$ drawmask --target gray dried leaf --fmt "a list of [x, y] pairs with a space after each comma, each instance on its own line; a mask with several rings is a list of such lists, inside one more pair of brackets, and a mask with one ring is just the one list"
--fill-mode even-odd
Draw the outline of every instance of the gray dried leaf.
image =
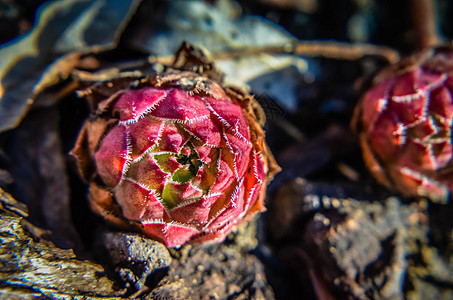
[[[302, 58], [292, 55], [277, 54], [253, 55], [234, 57], [224, 54], [229, 52], [285, 45], [296, 40], [293, 36], [277, 25], [263, 18], [249, 15], [242, 15], [240, 10], [234, 1], [224, 0], [215, 2], [199, 1], [173, 1], [168, 3], [168, 8], [152, 20], [142, 20], [143, 25], [138, 27], [131, 35], [127, 37], [127, 41], [135, 48], [160, 56], [172, 55], [178, 48], [182, 41], [184, 41], [207, 50], [215, 57], [216, 65], [225, 75], [224, 83], [243, 86], [249, 81], [266, 73], [294, 66], [301, 72], [306, 71], [306, 63]], [[145, 14], [142, 18], [148, 18]]]
[[168, 3], [168, 8], [160, 15], [156, 15], [157, 19], [149, 20], [141, 20], [153, 22], [151, 26], [142, 26], [133, 34], [126, 39], [136, 47], [159, 56], [172, 55], [178, 48], [182, 41], [204, 48], [213, 54], [225, 52], [227, 50], [250, 47], [280, 45], [295, 40], [292, 36], [279, 26], [257, 16], [241, 16], [240, 11], [233, 1], [224, 0], [211, 3], [203, 1], [175, 1]]

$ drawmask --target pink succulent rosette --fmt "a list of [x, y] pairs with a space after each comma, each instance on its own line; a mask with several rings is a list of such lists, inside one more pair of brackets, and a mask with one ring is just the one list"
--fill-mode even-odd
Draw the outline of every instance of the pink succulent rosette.
[[[216, 82], [192, 72], [174, 72], [170, 74], [159, 74], [140, 80], [135, 79], [121, 83], [107, 95], [98, 92], [101, 88], [90, 90], [88, 98], [92, 97], [96, 112], [85, 124], [72, 153], [79, 159], [79, 168], [84, 178], [90, 182], [90, 198], [93, 209], [118, 225], [133, 224], [147, 235], [171, 247], [178, 246], [188, 242], [221, 241], [239, 221], [264, 209], [263, 201], [268, 175], [272, 176], [277, 167], [264, 142], [264, 133], [258, 123], [256, 113], [258, 108], [252, 97], [232, 89], [226, 89]], [[132, 88], [132, 83], [138, 86]]]
[[377, 75], [374, 79], [373, 85], [365, 94], [356, 111], [356, 118], [355, 125], [358, 129], [365, 160], [369, 168], [378, 181], [407, 195], [427, 196], [436, 201], [444, 202], [448, 199], [453, 186], [452, 137], [453, 107], [453, 51], [449, 47], [425, 50], [386, 69]]

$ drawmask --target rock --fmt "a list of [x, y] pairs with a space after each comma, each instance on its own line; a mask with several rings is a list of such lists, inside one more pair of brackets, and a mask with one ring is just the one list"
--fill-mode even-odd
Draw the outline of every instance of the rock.
[[[318, 297], [324, 299], [408, 299], [421, 299], [433, 297], [437, 299], [449, 299], [452, 294], [452, 280], [451, 251], [440, 252], [441, 247], [433, 245], [433, 232], [445, 232], [448, 226], [448, 219], [441, 220], [441, 215], [434, 205], [428, 206], [424, 200], [406, 203], [396, 197], [383, 197], [375, 193], [363, 191], [362, 197], [357, 197], [363, 189], [359, 187], [349, 190], [345, 185], [310, 182], [300, 178], [279, 186], [270, 201], [268, 219], [274, 222], [268, 229], [268, 241], [273, 247], [273, 254], [295, 280], [295, 282], [304, 282], [309, 278]], [[291, 296], [299, 295], [305, 290], [293, 289]], [[451, 245], [451, 238], [445, 237], [443, 243]]]
[[[165, 246], [162, 244], [137, 234], [113, 232], [107, 232], [102, 235], [102, 240], [113, 264], [118, 270], [121, 277], [126, 281], [132, 283], [137, 290], [145, 288], [147, 284], [153, 280], [158, 282], [162, 277], [163, 273], [158, 270], [168, 269], [171, 262], [171, 258]], [[152, 278], [152, 275], [155, 275], [160, 278]]]

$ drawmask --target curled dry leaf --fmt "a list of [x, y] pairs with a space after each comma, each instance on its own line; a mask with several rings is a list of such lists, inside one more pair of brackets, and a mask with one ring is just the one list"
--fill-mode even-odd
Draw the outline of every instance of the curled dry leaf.
[[[96, 52], [114, 48], [117, 44], [121, 34], [141, 0], [88, 1], [84, 0], [51, 1], [42, 7], [39, 13], [39, 21], [28, 34], [10, 43], [0, 47], [0, 108], [0, 132], [16, 127], [39, 97], [48, 87], [63, 83], [67, 80], [72, 70], [78, 63], [82, 53]], [[42, 97], [48, 102], [48, 97]], [[52, 97], [53, 101], [59, 100]]]

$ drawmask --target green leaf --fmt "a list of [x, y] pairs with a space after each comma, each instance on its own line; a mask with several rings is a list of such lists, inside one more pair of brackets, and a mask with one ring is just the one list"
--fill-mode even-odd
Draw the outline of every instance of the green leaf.
[[169, 209], [170, 209], [176, 206], [180, 197], [179, 193], [174, 189], [172, 185], [168, 184], [167, 183], [164, 187], [162, 194], [162, 199], [164, 203], [165, 206]]
[[183, 167], [180, 168], [173, 173], [172, 180], [182, 184], [189, 182], [191, 179], [195, 177], [196, 173], [194, 175], [193, 173], [193, 169], [192, 171], [189, 165], [189, 168]]
[[157, 164], [161, 169], [164, 172], [169, 173], [170, 171], [168, 164], [171, 154], [166, 153], [164, 154], [159, 154], [154, 156], [154, 158]]

